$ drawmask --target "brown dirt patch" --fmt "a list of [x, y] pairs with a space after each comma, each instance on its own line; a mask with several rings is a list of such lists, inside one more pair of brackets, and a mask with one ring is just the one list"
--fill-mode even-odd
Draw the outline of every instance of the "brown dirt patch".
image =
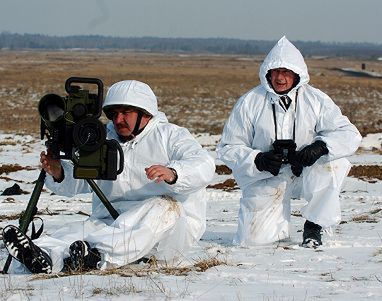
[[361, 165], [357, 166], [352, 166], [352, 167], [348, 175], [349, 176], [359, 178], [370, 182], [371, 179], [375, 179], [382, 180], [382, 166], [374, 165]]
[[17, 164], [5, 164], [0, 166], [0, 174], [4, 174], [2, 173], [8, 174], [12, 172], [14, 172], [22, 170], [33, 170], [34, 168], [28, 166], [24, 167]]
[[218, 189], [226, 191], [230, 191], [239, 189], [235, 180], [233, 179], [228, 179], [221, 183], [216, 184], [212, 185], [210, 185], [206, 188]]
[[216, 168], [216, 173], [219, 175], [227, 175], [232, 174], [232, 170], [228, 167], [225, 165], [217, 165]]

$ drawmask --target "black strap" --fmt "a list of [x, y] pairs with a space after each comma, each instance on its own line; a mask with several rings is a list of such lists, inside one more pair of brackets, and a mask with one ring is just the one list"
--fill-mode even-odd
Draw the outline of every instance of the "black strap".
[[44, 224], [43, 220], [39, 217], [35, 217], [34, 219], [39, 219], [41, 221], [41, 225], [39, 229], [36, 232], [36, 229], [34, 221], [32, 221], [32, 225], [31, 240], [32, 240], [36, 239], [40, 237], [42, 233], [44, 228]]
[[277, 140], [277, 129], [276, 116], [275, 105], [276, 104], [272, 103], [273, 114], [274, 122], [275, 136], [275, 140]]
[[140, 133], [139, 129], [142, 118], [144, 114], [141, 110], [138, 110], [137, 120], [136, 121], [135, 126], [132, 132], [132, 135], [136, 136]]
[[139, 127], [141, 123], [142, 118], [144, 114], [141, 110], [138, 110], [138, 113], [136, 122], [134, 128], [132, 132], [128, 137], [124, 137], [120, 136], [120, 139], [125, 142], [125, 141], [129, 141], [133, 139], [144, 130], [144, 126], [142, 129], [139, 129]]
[[[293, 141], [295, 141], [295, 132], [296, 122], [297, 110], [297, 106], [298, 90], [296, 91], [295, 100], [295, 115], [293, 129]], [[275, 103], [272, 103], [273, 116], [274, 120], [275, 136], [275, 140], [277, 140], [277, 125], [276, 116]]]

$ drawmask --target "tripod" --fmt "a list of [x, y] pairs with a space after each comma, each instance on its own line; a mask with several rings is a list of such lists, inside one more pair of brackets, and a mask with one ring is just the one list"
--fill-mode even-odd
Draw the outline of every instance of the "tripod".
[[[46, 176], [46, 172], [42, 169], [37, 180], [30, 199], [28, 203], [27, 207], [25, 211], [20, 218], [19, 227], [22, 233], [26, 234], [29, 226], [32, 221], [34, 216], [37, 212], [37, 205], [44, 183]], [[92, 179], [85, 179], [99, 198], [106, 208], [112, 217], [115, 219], [119, 216], [119, 214], [107, 199], [103, 193], [97, 185]], [[8, 255], [7, 259], [1, 272], [2, 274], [6, 274], [12, 261], [12, 256]]]

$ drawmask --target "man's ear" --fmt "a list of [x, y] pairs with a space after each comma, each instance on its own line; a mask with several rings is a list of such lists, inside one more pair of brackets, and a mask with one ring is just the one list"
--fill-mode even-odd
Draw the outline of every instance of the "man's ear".
[[265, 77], [266, 77], [268, 83], [271, 88], [273, 89], [273, 87], [271, 81], [271, 70], [268, 70], [268, 71]]
[[294, 82], [292, 88], [296, 87], [300, 81], [300, 76], [298, 74], [294, 73], [295, 77], [294, 78]]

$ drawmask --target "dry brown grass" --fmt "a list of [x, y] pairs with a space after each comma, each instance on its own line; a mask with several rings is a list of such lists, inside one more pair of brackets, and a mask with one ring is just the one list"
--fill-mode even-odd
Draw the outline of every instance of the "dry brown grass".
[[[222, 56], [162, 54], [155, 54], [124, 52], [98, 52], [92, 51], [84, 52], [0, 51], [1, 76], [0, 89], [0, 100], [2, 104], [0, 131], [39, 134], [39, 117], [37, 111], [37, 105], [40, 98], [47, 93], [65, 95], [64, 82], [70, 76], [96, 77], [102, 80], [106, 87], [117, 81], [125, 79], [135, 79], [147, 82], [158, 96], [160, 109], [166, 113], [171, 121], [188, 128], [194, 133], [205, 132], [213, 134], [220, 134], [226, 119], [238, 97], [259, 83], [258, 72], [263, 57], [251, 56]], [[376, 79], [349, 77], [332, 68], [358, 67], [364, 62], [353, 59], [330, 58], [328, 59], [307, 59], [312, 84], [326, 92], [338, 103], [342, 110], [357, 126], [363, 134], [382, 131], [382, 111], [380, 107], [382, 96], [382, 80]], [[381, 62], [369, 60], [366, 64], [368, 69], [382, 72]]]
[[376, 223], [379, 221], [374, 217], [370, 216], [367, 214], [361, 214], [363, 215], [358, 215], [353, 217], [351, 220], [352, 222], [361, 223]]
[[47, 275], [43, 274], [36, 275], [32, 278], [35, 280], [56, 278], [83, 274], [104, 276], [113, 275], [118, 275], [124, 277], [147, 277], [154, 274], [159, 274], [177, 276], [185, 276], [193, 272], [204, 272], [211, 268], [222, 265], [227, 265], [226, 261], [218, 258], [215, 256], [196, 261], [193, 265], [183, 266], [172, 265], [165, 263], [159, 263], [154, 259], [143, 265], [137, 264], [130, 264], [117, 268], [111, 268], [104, 270], [93, 270], [85, 272], [83, 271], [77, 271], [61, 272], [57, 274], [51, 274]]

